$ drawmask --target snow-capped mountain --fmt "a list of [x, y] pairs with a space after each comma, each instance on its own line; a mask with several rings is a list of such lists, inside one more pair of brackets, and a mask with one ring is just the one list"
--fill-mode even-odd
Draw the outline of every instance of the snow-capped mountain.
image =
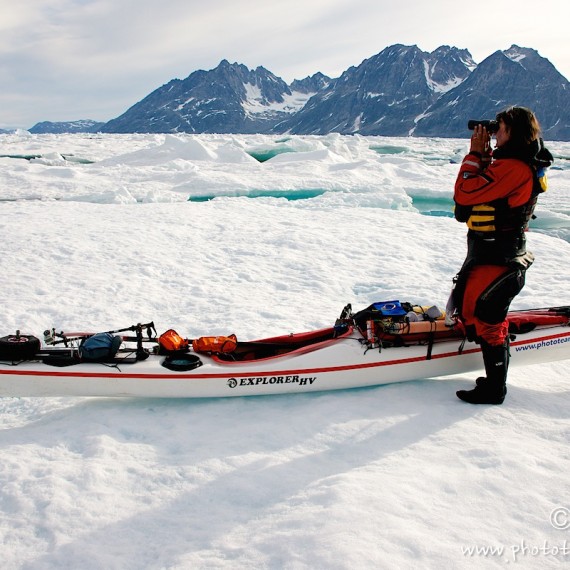
[[533, 109], [537, 114], [542, 126], [544, 138], [555, 140], [570, 140], [570, 84], [547, 59], [543, 58], [534, 50], [513, 45], [508, 50], [495, 52], [478, 65], [465, 81], [452, 90], [441, 95], [417, 120], [417, 124], [412, 134], [419, 136], [437, 136], [444, 131], [448, 137], [464, 136], [466, 119], [471, 118], [493, 117], [497, 112], [510, 105], [522, 105]]
[[196, 71], [184, 80], [175, 79], [155, 91], [114, 120], [107, 122], [102, 132], [181, 132], [204, 133], [249, 133], [270, 131], [275, 124], [299, 111], [317, 90], [328, 83], [328, 78], [320, 74], [296, 83], [292, 89], [281, 79], [262, 67], [251, 70], [243, 65], [224, 60], [212, 71]]
[[422, 52], [417, 46], [393, 45], [371, 58], [364, 61], [357, 67], [351, 67], [312, 98], [305, 107], [287, 121], [276, 126], [277, 131], [288, 131], [299, 134], [324, 134], [330, 132], [391, 135], [407, 135], [415, 127], [414, 119], [421, 114], [444, 93], [462, 83], [476, 66], [468, 51], [444, 46], [431, 53]]
[[84, 133], [97, 132], [102, 128], [105, 123], [87, 119], [82, 120], [63, 122], [52, 122], [48, 121], [37, 123], [28, 131], [35, 134], [52, 133]]
[[195, 71], [184, 80], [175, 79], [155, 90], [120, 116], [97, 128], [101, 132], [120, 133], [188, 132], [193, 133], [265, 133], [324, 134], [332, 132], [367, 135], [465, 137], [467, 120], [474, 118], [493, 118], [498, 111], [512, 104], [528, 106], [536, 112], [541, 122], [545, 138], [553, 140], [570, 140], [570, 84], [549, 61], [532, 49], [513, 46], [507, 50], [495, 52], [477, 66], [467, 50], [443, 45], [429, 54], [416, 47], [397, 44], [389, 47], [355, 67], [351, 67], [334, 80], [320, 73], [288, 84], [262, 66], [251, 71], [244, 65], [223, 60], [215, 69]]

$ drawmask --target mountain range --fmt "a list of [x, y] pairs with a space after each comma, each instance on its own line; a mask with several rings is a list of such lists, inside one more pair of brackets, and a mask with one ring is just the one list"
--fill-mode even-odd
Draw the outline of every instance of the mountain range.
[[468, 50], [443, 45], [429, 54], [416, 47], [397, 44], [389, 47], [334, 79], [320, 73], [289, 84], [263, 67], [250, 70], [244, 65], [223, 60], [215, 69], [194, 71], [185, 79], [174, 79], [155, 90], [118, 117], [104, 123], [38, 123], [29, 132], [55, 132], [72, 131], [118, 133], [212, 133], [325, 134], [329, 133], [398, 136], [467, 137], [466, 123], [470, 118], [494, 118], [497, 112], [511, 105], [524, 105], [535, 111], [541, 123], [545, 140], [570, 140], [570, 84], [549, 61], [532, 49], [514, 45], [503, 51], [496, 51], [477, 65]]
[[106, 123], [87, 119], [83, 120], [62, 122], [54, 122], [46, 121], [40, 122], [33, 126], [30, 130], [31, 133], [39, 134], [50, 133], [58, 134], [65, 133], [94, 132], [99, 132]]

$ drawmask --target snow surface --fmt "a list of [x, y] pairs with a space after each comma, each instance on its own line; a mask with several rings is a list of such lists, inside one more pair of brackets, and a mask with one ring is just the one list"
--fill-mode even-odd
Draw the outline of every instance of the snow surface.
[[[87, 398], [0, 398], [0, 540], [3, 569], [304, 569], [505, 568], [560, 568], [570, 557], [569, 411], [570, 379], [567, 361], [511, 370], [508, 396], [503, 406], [470, 406], [457, 400], [455, 390], [473, 386], [474, 374], [340, 392], [191, 401]], [[185, 336], [235, 333], [243, 340], [331, 325], [347, 302], [357, 309], [376, 301], [396, 299], [442, 306], [465, 253], [465, 228], [449, 217], [453, 184], [467, 140], [327, 136], [321, 137], [110, 135], [31, 135], [21, 132], [0, 136], [0, 155], [42, 155], [38, 160], [0, 158], [0, 224], [4, 251], [0, 276], [4, 335], [19, 330], [40, 336], [45, 328], [102, 331], [154, 320], [160, 333], [172, 327]], [[537, 258], [513, 309], [568, 304], [570, 237], [570, 143], [551, 143], [557, 161], [528, 243]], [[273, 158], [261, 163], [250, 155], [264, 152]]]

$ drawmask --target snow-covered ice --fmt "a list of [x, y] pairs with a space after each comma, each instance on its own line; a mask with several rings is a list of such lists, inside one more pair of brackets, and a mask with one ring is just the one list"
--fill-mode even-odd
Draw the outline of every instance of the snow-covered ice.
[[[570, 375], [567, 361], [511, 370], [507, 400], [500, 407], [470, 406], [455, 398], [455, 390], [472, 386], [473, 374], [340, 392], [193, 401], [67, 398], [0, 398], [0, 539], [3, 569], [254, 569], [503, 568], [507, 563], [523, 568], [558, 568], [570, 559], [569, 432]], [[257, 135], [34, 135], [22, 131], [0, 138], [0, 222], [2, 242], [2, 336], [18, 330], [40, 336], [44, 329], [108, 330], [154, 320], [159, 333], [171, 328], [188, 337], [234, 333], [243, 340], [331, 325], [347, 302], [357, 309], [388, 298], [442, 306], [465, 253], [465, 228], [450, 217], [453, 183], [468, 140], [339, 136], [274, 137]], [[570, 237], [570, 143], [546, 143], [558, 159], [549, 174], [550, 190], [541, 199], [528, 244], [537, 257], [514, 309], [568, 304]]]

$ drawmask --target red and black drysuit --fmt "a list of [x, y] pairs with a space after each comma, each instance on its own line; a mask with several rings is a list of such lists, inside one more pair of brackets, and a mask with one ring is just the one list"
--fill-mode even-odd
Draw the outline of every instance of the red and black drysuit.
[[552, 156], [539, 139], [528, 145], [517, 147], [508, 144], [493, 151], [491, 161], [485, 160], [479, 153], [471, 152], [464, 157], [456, 182], [454, 195], [456, 220], [466, 222], [469, 228], [467, 239], [468, 250], [465, 261], [457, 277], [453, 295], [454, 302], [469, 339], [474, 340], [485, 346], [500, 347], [506, 346], [508, 339], [508, 324], [506, 316], [511, 302], [524, 286], [525, 272], [532, 263], [534, 257], [526, 249], [525, 231], [532, 216], [538, 194], [545, 189], [544, 169], [552, 164]]

